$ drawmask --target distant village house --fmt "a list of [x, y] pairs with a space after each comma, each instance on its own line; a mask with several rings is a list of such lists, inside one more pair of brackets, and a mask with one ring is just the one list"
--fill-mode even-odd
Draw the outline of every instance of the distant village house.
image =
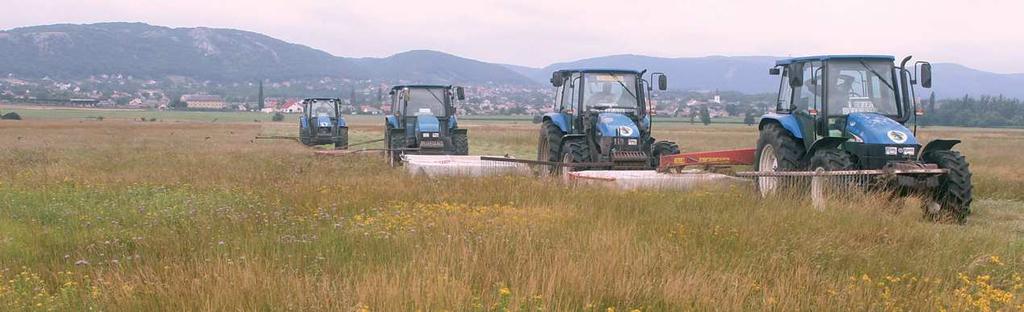
[[212, 95], [207, 95], [193, 94], [191, 95], [183, 95], [181, 98], [181, 102], [185, 103], [188, 109], [217, 110], [221, 110], [225, 108], [225, 102], [220, 96]]

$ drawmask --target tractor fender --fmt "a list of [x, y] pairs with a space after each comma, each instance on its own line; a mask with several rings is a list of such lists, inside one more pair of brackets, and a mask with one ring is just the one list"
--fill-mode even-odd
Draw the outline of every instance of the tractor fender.
[[456, 116], [453, 115], [448, 118], [448, 125], [449, 129], [454, 129], [458, 127], [458, 124]]
[[959, 140], [950, 140], [936, 139], [926, 144], [919, 154], [919, 158], [931, 151], [947, 151], [952, 149], [952, 147], [962, 142]]
[[454, 135], [462, 134], [466, 134], [468, 133], [468, 129], [462, 128], [455, 128], [457, 129], [452, 129], [450, 133]]
[[398, 121], [397, 117], [393, 115], [386, 115], [385, 118], [386, 125], [396, 129], [401, 128]]
[[300, 116], [299, 118], [300, 128], [304, 129], [308, 127], [308, 121], [304, 116]]
[[563, 133], [567, 133], [571, 131], [569, 119], [567, 115], [563, 113], [557, 113], [553, 112], [544, 114], [542, 121], [543, 120], [549, 120], [558, 127]]
[[346, 123], [345, 119], [340, 116], [338, 116], [337, 119], [337, 126], [340, 127], [347, 127], [347, 123]]
[[804, 153], [805, 160], [810, 158], [819, 150], [836, 149], [842, 144], [849, 140], [849, 138], [839, 137], [824, 137], [814, 142], [810, 148], [807, 153]]
[[779, 124], [796, 138], [803, 139], [802, 132], [798, 121], [795, 116], [788, 114], [769, 113], [762, 116], [759, 126], [759, 130], [763, 129], [768, 123], [775, 123]]
[[562, 136], [562, 142], [564, 142], [569, 139], [578, 138], [586, 138], [586, 135], [584, 134], [566, 134]]

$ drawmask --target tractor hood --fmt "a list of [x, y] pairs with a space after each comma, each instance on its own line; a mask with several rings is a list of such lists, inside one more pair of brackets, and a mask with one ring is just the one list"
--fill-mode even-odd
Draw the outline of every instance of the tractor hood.
[[617, 113], [599, 113], [596, 126], [601, 136], [608, 137], [630, 137], [635, 138], [640, 136], [640, 132], [635, 122], [625, 115]]
[[321, 115], [316, 117], [316, 123], [317, 127], [332, 127], [331, 117], [327, 116]]
[[425, 132], [440, 132], [440, 125], [439, 121], [437, 117], [431, 114], [418, 114], [416, 117], [416, 133]]
[[903, 125], [896, 121], [888, 117], [875, 113], [850, 113], [847, 118], [847, 131], [867, 144], [919, 144], [911, 131]]

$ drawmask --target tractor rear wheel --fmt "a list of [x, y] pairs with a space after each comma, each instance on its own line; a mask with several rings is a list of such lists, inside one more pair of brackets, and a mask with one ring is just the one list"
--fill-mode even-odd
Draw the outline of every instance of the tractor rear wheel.
[[[760, 133], [755, 152], [754, 168], [759, 172], [793, 171], [803, 168], [801, 160], [805, 152], [804, 145], [778, 124], [771, 123], [764, 126]], [[762, 196], [769, 196], [782, 189], [783, 179], [776, 177], [758, 177], [755, 186]]]
[[349, 143], [348, 132], [348, 128], [341, 128], [338, 135], [334, 141], [334, 147], [336, 150], [341, 149], [347, 149]]
[[467, 133], [457, 133], [452, 135], [452, 144], [454, 151], [455, 155], [468, 155], [469, 146], [468, 137]]
[[406, 141], [404, 136], [398, 136], [388, 135], [388, 156], [389, 164], [393, 167], [398, 167], [401, 163], [401, 157], [403, 153], [402, 149], [406, 148]]
[[673, 142], [669, 141], [659, 141], [652, 146], [650, 159], [650, 163], [653, 168], [657, 168], [660, 164], [660, 158], [663, 156], [679, 154], [680, 150], [677, 144]]
[[[821, 211], [824, 207], [827, 200], [830, 194], [837, 194], [840, 192], [849, 192], [851, 187], [855, 185], [848, 178], [840, 176], [822, 176], [818, 177], [813, 177], [810, 182], [810, 192], [813, 205]], [[854, 167], [854, 163], [850, 154], [846, 151], [835, 149], [824, 149], [816, 151], [810, 160], [810, 169], [816, 172], [833, 171], [852, 170]]]
[[304, 145], [310, 146], [312, 145], [312, 141], [310, 138], [303, 129], [300, 128], [300, 134], [299, 138], [300, 142]]
[[[590, 149], [586, 141], [581, 139], [567, 140], [562, 148], [562, 163], [568, 164], [591, 163], [591, 156]], [[563, 172], [577, 171], [587, 169], [583, 167], [560, 167], [559, 169]]]
[[936, 220], [948, 218], [962, 224], [971, 213], [970, 206], [973, 200], [972, 195], [973, 186], [971, 180], [972, 174], [969, 169], [969, 165], [966, 159], [959, 152], [947, 150], [927, 152], [922, 158], [925, 162], [935, 164], [942, 169], [948, 169], [949, 173], [939, 178], [939, 184], [932, 196], [933, 203], [939, 205], [938, 213], [925, 210], [928, 219]]
[[[562, 144], [561, 140], [563, 133], [554, 123], [549, 120], [545, 120], [541, 126], [538, 141], [538, 152], [537, 161], [558, 162], [561, 151]], [[557, 173], [559, 168], [555, 166], [547, 166], [547, 172], [552, 173]]]

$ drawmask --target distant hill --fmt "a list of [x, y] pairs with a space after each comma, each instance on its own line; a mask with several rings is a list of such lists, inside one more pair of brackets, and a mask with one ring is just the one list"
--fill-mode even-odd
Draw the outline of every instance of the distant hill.
[[[505, 65], [509, 69], [527, 76], [540, 83], [548, 83], [551, 73], [557, 69], [578, 68], [611, 68], [644, 69], [666, 73], [669, 77], [670, 88], [680, 90], [725, 90], [749, 93], [776, 93], [779, 83], [778, 77], [768, 75], [767, 70], [773, 66], [778, 57], [759, 56], [737, 57], [716, 56], [689, 58], [666, 58], [635, 55], [614, 55], [554, 64], [541, 68], [533, 68], [511, 65]], [[965, 95], [1004, 95], [1009, 97], [1024, 98], [1024, 74], [1000, 74], [982, 71], [951, 63], [935, 63], [934, 68], [934, 90], [940, 98], [959, 97]], [[920, 88], [919, 91], [931, 92]]]
[[184, 76], [204, 80], [221, 80], [234, 81], [267, 78], [277, 80], [300, 78], [336, 77], [353, 79], [396, 80], [430, 83], [488, 83], [535, 84], [532, 80], [498, 65], [458, 57], [436, 51], [412, 51], [385, 58], [342, 58], [306, 46], [290, 43], [257, 33], [227, 29], [197, 28], [171, 28], [138, 23], [101, 23], [84, 25], [63, 24], [20, 28], [0, 32], [0, 73], [29, 77], [82, 78], [99, 74], [118, 74], [146, 77]]
[[[100, 23], [83, 25], [63, 24], [18, 28], [0, 32], [0, 75], [12, 73], [21, 77], [65, 79], [79, 79], [101, 74], [121, 74], [144, 78], [183, 76], [200, 80], [241, 81], [263, 78], [277, 80], [329, 77], [396, 82], [420, 82], [424, 83], [546, 85], [552, 71], [565, 68], [602, 67], [641, 69], [664, 72], [669, 75], [670, 88], [678, 90], [717, 90], [751, 93], [775, 93], [778, 85], [777, 78], [766, 74], [777, 58], [768, 56], [729, 57], [724, 56], [669, 58], [634, 55], [614, 55], [554, 64], [541, 68], [493, 64], [429, 50], [414, 50], [383, 58], [353, 58], [337, 57], [323, 51], [248, 31], [206, 28], [171, 28], [138, 23]], [[985, 94], [1024, 98], [1024, 74], [998, 74], [972, 69], [956, 64], [935, 64], [935, 92], [943, 98]]]

